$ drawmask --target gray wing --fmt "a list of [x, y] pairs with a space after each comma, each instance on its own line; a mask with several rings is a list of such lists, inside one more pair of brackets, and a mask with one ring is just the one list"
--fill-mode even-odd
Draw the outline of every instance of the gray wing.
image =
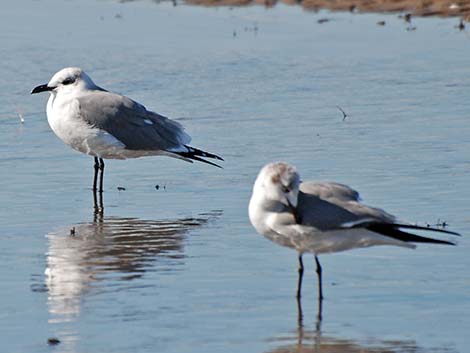
[[395, 221], [395, 217], [380, 209], [367, 206], [360, 203], [358, 192], [343, 184], [331, 183], [322, 183], [304, 182], [300, 186], [297, 209], [297, 215], [302, 225], [311, 226], [321, 230], [329, 230], [347, 228], [365, 222], [381, 222], [392, 223]]
[[106, 131], [115, 137], [125, 145], [127, 149], [134, 150], [152, 150], [175, 151], [183, 151], [182, 147], [190, 142], [190, 136], [184, 132], [182, 125], [175, 121], [169, 119], [156, 113], [149, 111], [142, 105], [134, 101], [127, 97], [105, 91], [94, 91], [91, 93], [77, 98], [79, 105], [79, 112], [81, 117], [90, 124]]
[[303, 182], [301, 185], [301, 190], [306, 193], [310, 194], [315, 195], [323, 199], [336, 199], [346, 201], [359, 201], [360, 199], [359, 193], [355, 190], [346, 185], [338, 183], [330, 182]]

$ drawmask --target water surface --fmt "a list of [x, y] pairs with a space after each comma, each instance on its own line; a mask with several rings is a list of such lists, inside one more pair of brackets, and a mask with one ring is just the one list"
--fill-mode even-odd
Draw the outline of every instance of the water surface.
[[[322, 256], [325, 298], [321, 326], [316, 319], [316, 281], [313, 259], [305, 257], [303, 320], [300, 326], [295, 295], [297, 258], [291, 250], [278, 247], [255, 233], [248, 220], [247, 207], [252, 184], [260, 168], [269, 161], [285, 160], [297, 165], [304, 179], [337, 180], [359, 189], [366, 203], [383, 207], [405, 220], [422, 224], [446, 221], [454, 231], [470, 234], [469, 175], [470, 130], [468, 108], [470, 46], [468, 34], [453, 28], [455, 19], [415, 19], [416, 31], [408, 32], [405, 23], [395, 16], [310, 13], [296, 7], [200, 8], [142, 1], [122, 4], [111, 1], [19, 1], [3, 6], [0, 16], [0, 42], [2, 89], [0, 97], [0, 207], [1, 345], [6, 352], [309, 352], [465, 352], [469, 344], [470, 311], [469, 242], [464, 236], [457, 247], [421, 245], [417, 250], [383, 247]], [[68, 65], [82, 66], [100, 86], [127, 95], [158, 112], [180, 120], [193, 137], [193, 145], [224, 156], [224, 170], [160, 157], [107, 162], [103, 216], [94, 214], [92, 191], [92, 159], [67, 148], [49, 129], [45, 115], [46, 95], [28, 95], [33, 86], [47, 82], [54, 72]], [[46, 344], [50, 336], [62, 341], [53, 349]], [[351, 115], [343, 123], [337, 104]], [[320, 17], [333, 18], [329, 23], [317, 24]], [[379, 19], [386, 19], [386, 27], [375, 26]]]

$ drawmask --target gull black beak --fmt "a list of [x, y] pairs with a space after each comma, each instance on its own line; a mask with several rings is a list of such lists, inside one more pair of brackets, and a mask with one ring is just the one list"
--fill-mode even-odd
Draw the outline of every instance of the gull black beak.
[[289, 210], [291, 211], [297, 223], [299, 224], [301, 223], [301, 219], [297, 209], [297, 207], [293, 206], [291, 202], [290, 202], [288, 198], [286, 198], [288, 205]]
[[50, 91], [54, 89], [54, 87], [50, 87], [46, 84], [45, 84], [35, 87], [31, 92], [31, 94], [34, 94], [46, 91]]

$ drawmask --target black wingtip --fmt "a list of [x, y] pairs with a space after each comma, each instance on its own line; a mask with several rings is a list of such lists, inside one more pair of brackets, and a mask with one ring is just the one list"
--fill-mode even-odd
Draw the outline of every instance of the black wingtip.
[[188, 148], [190, 154], [197, 156], [215, 159], [223, 161], [225, 160], [221, 157], [215, 154], [204, 151], [190, 146], [184, 146]]
[[193, 160], [201, 162], [217, 167], [221, 169], [223, 169], [223, 167], [215, 163], [208, 161], [196, 156], [186, 156], [184, 157], [189, 158]]
[[178, 152], [177, 154], [183, 157], [205, 163], [223, 169], [221, 166], [215, 163], [206, 160], [202, 158], [201, 157], [214, 159], [223, 161], [225, 160], [221, 157], [217, 155], [207, 152], [201, 150], [190, 146], [184, 146], [189, 150], [186, 152]]
[[364, 228], [374, 232], [399, 240], [406, 242], [419, 243], [430, 243], [447, 245], [451, 245], [455, 246], [456, 244], [452, 242], [444, 240], [429, 238], [406, 232], [399, 229], [399, 228], [403, 228], [433, 231], [447, 233], [445, 234], [460, 235], [457, 233], [443, 230], [439, 229], [402, 224], [384, 223], [371, 223]]

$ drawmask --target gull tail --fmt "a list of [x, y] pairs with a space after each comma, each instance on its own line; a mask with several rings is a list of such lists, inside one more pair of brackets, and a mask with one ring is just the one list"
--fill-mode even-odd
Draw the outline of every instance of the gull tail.
[[185, 152], [173, 152], [180, 156], [184, 158], [201, 162], [212, 165], [219, 168], [223, 168], [221, 166], [217, 164], [210, 161], [208, 161], [200, 157], [215, 159], [219, 160], [224, 161], [224, 159], [217, 155], [207, 152], [198, 149], [193, 147], [188, 146], [184, 146], [189, 150]]
[[400, 228], [422, 230], [445, 233], [460, 236], [458, 233], [441, 229], [435, 228], [403, 224], [383, 223], [369, 223], [365, 228], [371, 231], [396, 239], [406, 242], [421, 243], [430, 243], [452, 245], [457, 245], [453, 242], [436, 239], [429, 238], [410, 233], [400, 230]]

